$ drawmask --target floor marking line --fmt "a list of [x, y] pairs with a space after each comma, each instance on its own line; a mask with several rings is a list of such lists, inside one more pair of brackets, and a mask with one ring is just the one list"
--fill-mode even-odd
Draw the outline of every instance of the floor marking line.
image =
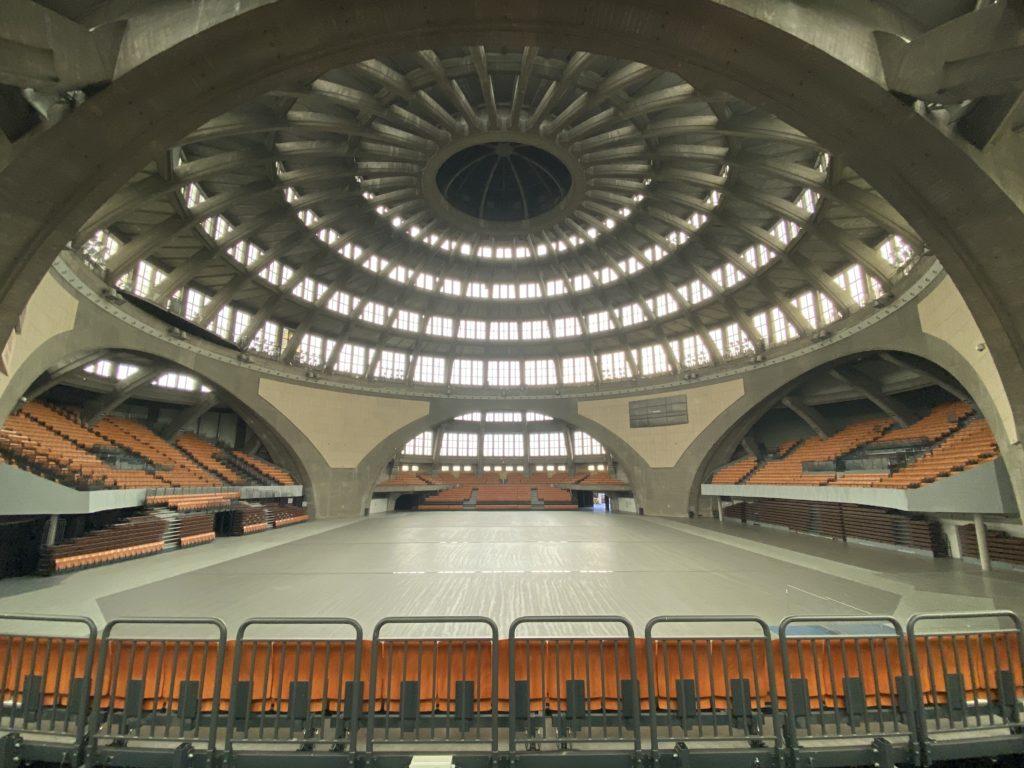
[[824, 596], [814, 593], [791, 584], [786, 584], [787, 589], [793, 589], [819, 599], [839, 604], [852, 609], [865, 615], [869, 615], [872, 613], [856, 606], [831, 597]]

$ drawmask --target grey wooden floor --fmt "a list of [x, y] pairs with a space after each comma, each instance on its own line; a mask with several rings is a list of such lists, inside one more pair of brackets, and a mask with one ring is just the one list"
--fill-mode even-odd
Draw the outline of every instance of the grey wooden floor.
[[[320, 521], [129, 562], [46, 579], [32, 577], [0, 581], [0, 612], [85, 614], [98, 622], [124, 616], [217, 616], [233, 631], [241, 621], [254, 616], [353, 617], [369, 632], [382, 617], [420, 615], [484, 615], [496, 620], [503, 633], [516, 616], [600, 614], [625, 616], [641, 633], [646, 620], [661, 614], [716, 615], [754, 613], [774, 625], [787, 615], [843, 615], [892, 614], [903, 620], [914, 612], [1007, 608], [1024, 612], [1024, 574], [1002, 571], [985, 577], [971, 564], [802, 537], [778, 531], [705, 521], [693, 522], [576, 512], [452, 512], [403, 513], [344, 522]], [[613, 626], [573, 627], [572, 631], [607, 634]], [[568, 628], [539, 627], [532, 634]]]

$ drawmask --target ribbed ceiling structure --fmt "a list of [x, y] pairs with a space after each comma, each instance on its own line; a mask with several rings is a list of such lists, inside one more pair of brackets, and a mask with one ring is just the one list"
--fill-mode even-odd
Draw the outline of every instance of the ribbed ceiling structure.
[[[848, 167], [781, 120], [724, 92], [702, 92], [673, 73], [588, 52], [531, 48], [491, 50], [476, 48], [419, 51], [329, 71], [313, 82], [265, 95], [204, 125], [110, 200], [82, 230], [78, 244], [115, 284], [159, 303], [253, 351], [327, 371], [435, 385], [557, 386], [670, 374], [756, 354], [792, 339], [808, 338], [893, 291], [924, 246], [897, 213]], [[497, 360], [506, 367], [497, 380], [488, 371]]]

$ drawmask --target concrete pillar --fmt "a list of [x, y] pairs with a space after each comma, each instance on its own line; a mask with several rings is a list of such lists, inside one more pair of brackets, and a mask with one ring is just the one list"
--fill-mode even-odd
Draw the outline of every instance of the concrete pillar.
[[954, 559], [962, 559], [963, 556], [959, 536], [959, 526], [957, 521], [953, 520], [942, 520], [941, 523], [943, 532], [949, 545], [950, 557]]
[[617, 494], [605, 494], [607, 501], [607, 511], [611, 513], [617, 513], [620, 511], [619, 502], [619, 498]]
[[59, 524], [59, 515], [54, 514], [49, 517], [46, 527], [44, 543], [47, 547], [53, 546], [55, 544], [57, 531]]
[[720, 495], [719, 497], [715, 497], [716, 505], [716, 517], [719, 522], [723, 522], [724, 518], [722, 502]]
[[979, 558], [981, 565], [983, 571], [987, 572], [991, 570], [991, 563], [988, 549], [986, 531], [983, 516], [979, 514], [974, 514], [973, 519], [978, 546]]

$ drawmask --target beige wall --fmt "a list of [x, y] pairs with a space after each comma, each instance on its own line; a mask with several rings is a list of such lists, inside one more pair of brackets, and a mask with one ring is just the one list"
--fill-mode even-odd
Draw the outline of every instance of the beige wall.
[[1016, 441], [1018, 437], [1012, 409], [990, 351], [987, 346], [979, 352], [978, 346], [983, 342], [982, 333], [974, 320], [966, 303], [954, 285], [952, 280], [947, 276], [918, 304], [918, 312], [922, 331], [951, 345], [974, 369], [987, 388], [1009, 440]]
[[[727, 381], [644, 398], [620, 398], [584, 401], [578, 405], [579, 414], [600, 424], [619, 436], [635, 450], [653, 468], [665, 468], [675, 466], [682, 454], [711, 422], [744, 394], [744, 382], [740, 377]], [[690, 423], [683, 425], [635, 429], [629, 426], [628, 403], [632, 400], [642, 400], [664, 397], [668, 394], [686, 394]]]
[[370, 451], [397, 430], [428, 414], [430, 405], [425, 401], [378, 397], [339, 392], [265, 378], [260, 378], [259, 395], [276, 408], [308, 437], [331, 468], [355, 468]]
[[11, 376], [33, 352], [46, 341], [56, 335], [74, 329], [79, 305], [76, 298], [67, 292], [53, 276], [48, 273], [30, 299], [22, 318], [21, 332], [12, 334], [4, 346], [0, 360], [0, 394], [5, 391]]

